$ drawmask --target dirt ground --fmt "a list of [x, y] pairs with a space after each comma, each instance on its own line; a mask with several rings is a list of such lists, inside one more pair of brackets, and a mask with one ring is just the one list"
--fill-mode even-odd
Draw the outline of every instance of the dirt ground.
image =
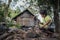
[[[3, 33], [3, 32], [0, 32], [0, 40], [59, 40], [57, 38], [53, 38], [53, 37], [46, 37], [44, 33], [39, 33], [39, 35], [36, 35], [37, 33], [33, 31], [30, 31], [30, 30], [26, 32], [26, 31], [24, 31], [20, 29], [19, 30], [10, 30], [10, 31], [7, 31]], [[39, 31], [38, 31], [39, 32]], [[39, 36], [40, 35], [40, 36]]]

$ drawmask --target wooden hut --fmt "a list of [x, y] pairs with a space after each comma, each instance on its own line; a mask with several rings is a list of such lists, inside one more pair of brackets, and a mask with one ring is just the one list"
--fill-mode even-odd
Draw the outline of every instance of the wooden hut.
[[24, 11], [12, 19], [16, 21], [16, 23], [20, 24], [21, 26], [25, 25], [23, 26], [35, 26], [37, 24], [38, 26], [38, 22], [36, 18], [29, 10], [26, 10]]

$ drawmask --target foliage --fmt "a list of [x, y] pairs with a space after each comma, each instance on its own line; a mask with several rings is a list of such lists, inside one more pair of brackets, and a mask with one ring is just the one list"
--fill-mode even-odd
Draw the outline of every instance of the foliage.
[[10, 22], [9, 20], [6, 24], [6, 27], [10, 28], [8, 27], [12, 27], [15, 28], [13, 27], [20, 29], [21, 27], [21, 25], [20, 24], [16, 24], [12, 19]]
[[19, 9], [13, 10], [12, 11], [9, 7], [8, 16], [8, 17], [13, 18], [14, 17], [20, 13], [20, 10]]
[[19, 24], [14, 25], [16, 26], [16, 28], [20, 29], [22, 26]]
[[[7, 27], [11, 27], [15, 26], [15, 27], [19, 28], [19, 25], [15, 25], [14, 22], [13, 20], [12, 22], [12, 18], [20, 12], [20, 10], [18, 9], [15, 11], [10, 9], [9, 7], [10, 3], [7, 5], [5, 3], [1, 4], [0, 5], [0, 22], [1, 22], [5, 21], [6, 18], [6, 24]], [[6, 8], [7, 8], [7, 9], [6, 10]], [[8, 17], [6, 17], [6, 16], [7, 16]]]
[[11, 22], [10, 22], [6, 24], [7, 27], [11, 27], [15, 25]]
[[4, 4], [0, 4], [0, 22], [4, 21]]

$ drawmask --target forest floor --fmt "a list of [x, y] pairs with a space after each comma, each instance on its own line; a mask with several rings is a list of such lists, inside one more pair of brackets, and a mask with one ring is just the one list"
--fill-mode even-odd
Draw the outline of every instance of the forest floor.
[[[30, 36], [34, 36], [32, 37], [27, 36], [30, 35], [28, 33], [30, 32], [25, 32], [25, 31], [18, 29], [20, 30], [11, 30], [7, 32], [7, 31], [3, 33], [4, 32], [0, 32], [0, 40], [59, 40], [57, 38], [51, 37], [45, 37], [47, 36], [43, 37], [45, 36], [34, 37], [36, 35], [33, 35], [37, 33], [31, 33]], [[39, 35], [45, 35], [43, 33]]]

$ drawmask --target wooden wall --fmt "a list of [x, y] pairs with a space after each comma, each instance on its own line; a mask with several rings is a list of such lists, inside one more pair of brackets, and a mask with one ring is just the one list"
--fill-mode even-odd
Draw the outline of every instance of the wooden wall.
[[25, 13], [18, 17], [17, 16], [16, 22], [23, 26], [23, 25], [28, 26], [34, 26], [35, 24], [34, 16], [33, 16], [27, 12], [25, 12]]

